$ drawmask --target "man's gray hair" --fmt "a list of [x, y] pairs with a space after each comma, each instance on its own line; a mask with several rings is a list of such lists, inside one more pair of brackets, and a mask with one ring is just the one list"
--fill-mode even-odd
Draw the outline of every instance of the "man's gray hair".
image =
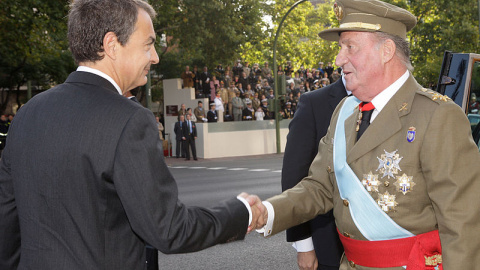
[[413, 67], [410, 60], [410, 55], [411, 53], [410, 48], [410, 44], [404, 39], [398, 36], [382, 32], [376, 32], [374, 33], [379, 41], [383, 42], [387, 40], [388, 39], [390, 39], [395, 43], [396, 47], [396, 54], [401, 60], [405, 65], [408, 70], [412, 72], [414, 68]]
[[103, 39], [106, 33], [114, 32], [122, 46], [128, 42], [129, 38], [134, 31], [137, 20], [138, 10], [142, 9], [146, 11], [152, 19], [156, 16], [156, 12], [146, 1], [140, 0], [71, 0], [68, 18], [68, 34], [69, 46], [74, 59], [77, 63], [86, 62], [95, 62], [103, 59]]

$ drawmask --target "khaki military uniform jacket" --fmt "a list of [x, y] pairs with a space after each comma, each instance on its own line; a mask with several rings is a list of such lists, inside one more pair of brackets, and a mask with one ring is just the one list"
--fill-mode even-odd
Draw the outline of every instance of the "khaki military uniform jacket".
[[[443, 265], [445, 270], [464, 269], [478, 269], [480, 265], [480, 192], [480, 154], [471, 137], [470, 124], [461, 108], [445, 97], [431, 91], [423, 89], [411, 75], [406, 82], [385, 106], [358, 141], [356, 142], [356, 121], [359, 113], [357, 108], [345, 122], [346, 150], [347, 162], [360, 181], [378, 178], [377, 186], [370, 186], [369, 193], [377, 203], [382, 204], [388, 202], [395, 207], [386, 207], [386, 214], [402, 227], [416, 235], [438, 229], [443, 251]], [[320, 141], [318, 153], [310, 168], [309, 175], [293, 188], [268, 200], [273, 205], [275, 212], [272, 234], [276, 233], [309, 220], [316, 216], [327, 212], [333, 208], [337, 226], [341, 233], [354, 239], [365, 240], [352, 219], [349, 208], [349, 202], [340, 198], [336, 180], [332, 158], [334, 133], [339, 111], [344, 102], [342, 101], [333, 114], [330, 128], [326, 136]], [[353, 269], [344, 256], [340, 269]], [[410, 184], [411, 189], [405, 193], [400, 190], [401, 182]], [[409, 142], [406, 135], [415, 128], [414, 140]], [[354, 269], [370, 269], [357, 265]], [[405, 269], [400, 267], [392, 269]]]

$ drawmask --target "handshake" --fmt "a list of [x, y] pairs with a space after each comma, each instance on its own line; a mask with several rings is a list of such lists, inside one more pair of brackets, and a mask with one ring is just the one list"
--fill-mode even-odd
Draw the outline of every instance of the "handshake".
[[244, 198], [249, 204], [252, 212], [252, 220], [247, 230], [247, 234], [254, 230], [263, 228], [266, 224], [268, 219], [268, 213], [266, 208], [259, 197], [255, 195], [250, 195], [246, 193], [242, 193], [237, 196]]

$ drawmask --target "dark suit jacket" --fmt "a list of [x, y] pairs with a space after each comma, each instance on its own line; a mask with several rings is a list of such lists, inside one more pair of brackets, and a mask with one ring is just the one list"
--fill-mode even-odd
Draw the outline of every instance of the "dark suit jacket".
[[196, 126], [194, 121], [190, 121], [192, 126], [192, 133], [190, 133], [190, 131], [188, 127], [188, 123], [186, 120], [183, 124], [183, 129], [182, 127], [183, 136], [187, 139], [185, 140], [194, 139], [196, 136], [197, 138], [197, 133]]
[[177, 121], [174, 126], [174, 132], [176, 136], [176, 140], [178, 141], [183, 139], [181, 138], [184, 137], [183, 132], [183, 127], [185, 123], [182, 123], [182, 126], [180, 126], [180, 121]]
[[233, 198], [211, 209], [187, 207], [178, 200], [178, 191], [176, 183], [169, 171], [163, 157], [163, 150], [154, 116], [150, 111], [120, 95], [110, 82], [94, 74], [83, 72], [73, 72], [65, 83], [43, 93], [37, 95], [19, 110], [9, 134], [9, 142], [1, 160], [0, 175], [0, 269], [16, 269], [17, 263], [19, 269], [145, 269], [145, 241], [165, 253], [180, 253], [196, 251], [218, 243], [244, 238], [247, 229], [248, 211], [241, 201]]
[[[321, 89], [306, 93], [301, 96], [299, 102], [295, 115], [289, 126], [289, 132], [284, 156], [282, 174], [282, 191], [293, 187], [308, 174], [309, 167], [318, 151], [318, 145], [320, 140], [326, 133], [329, 126], [331, 117], [336, 106], [347, 94], [344, 86], [342, 80], [338, 80], [337, 82]], [[305, 239], [312, 236], [317, 257], [320, 265], [338, 266], [343, 250], [336, 231], [335, 223], [332, 211], [328, 213], [317, 217], [309, 222], [297, 226], [287, 230], [287, 241], [293, 242]]]

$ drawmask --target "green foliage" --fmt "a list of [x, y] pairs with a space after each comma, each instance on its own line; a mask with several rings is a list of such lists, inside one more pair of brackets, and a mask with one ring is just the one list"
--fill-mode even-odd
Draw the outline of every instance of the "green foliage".
[[[56, 82], [64, 80], [68, 74], [74, 67], [68, 48], [66, 36], [66, 21], [65, 17], [68, 11], [66, 3], [51, 1], [29, 0], [20, 0], [16, 1], [0, 1], [0, 85], [0, 89], [17, 89], [29, 80], [33, 80], [33, 85], [40, 89], [46, 89]], [[6, 101], [2, 99], [2, 106], [0, 110], [4, 110]]]

